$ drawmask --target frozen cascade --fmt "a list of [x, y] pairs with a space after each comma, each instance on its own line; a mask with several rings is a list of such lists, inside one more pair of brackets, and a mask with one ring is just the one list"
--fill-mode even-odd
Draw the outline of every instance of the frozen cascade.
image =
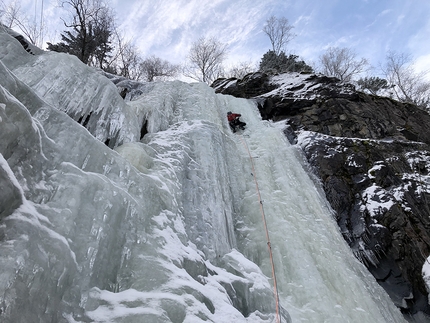
[[[111, 150], [63, 112], [55, 98], [58, 93], [69, 93], [64, 102], [75, 102], [74, 110], [90, 112], [88, 104], [98, 109], [102, 102], [118, 102], [118, 94], [110, 90], [101, 95], [79, 91], [83, 77], [91, 83], [101, 76], [73, 60], [75, 73], [65, 66], [63, 74], [60, 67], [74, 58], [53, 53], [36, 56], [20, 51], [12, 38], [0, 33], [0, 262], [0, 320], [7, 323], [30, 322], [275, 322], [275, 306], [267, 245], [253, 175], [257, 177], [267, 219], [277, 273], [280, 303], [284, 309], [282, 321], [303, 322], [404, 322], [402, 315], [364, 267], [354, 257], [341, 236], [324, 198], [303, 167], [303, 161], [296, 147], [290, 145], [276, 125], [261, 120], [258, 110], [251, 101], [216, 94], [205, 84], [186, 84], [181, 82], [159, 83], [141, 88], [143, 93], [127, 105], [121, 104], [108, 122], [130, 125], [121, 130], [125, 143]], [[41, 68], [39, 62], [48, 68], [52, 65], [66, 82], [60, 84], [56, 78], [47, 99], [41, 91], [41, 82], [50, 90], [49, 78], [40, 78]], [[241, 113], [248, 126], [243, 134], [232, 134], [225, 117], [228, 110]], [[146, 119], [149, 133], [138, 143], [135, 133], [139, 127], [129, 120], [132, 116], [141, 123]], [[252, 170], [247, 147], [254, 158], [255, 175]]]

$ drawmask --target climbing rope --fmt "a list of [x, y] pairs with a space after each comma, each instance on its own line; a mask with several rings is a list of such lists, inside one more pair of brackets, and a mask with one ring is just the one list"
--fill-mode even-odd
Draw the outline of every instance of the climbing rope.
[[252, 175], [254, 179], [260, 207], [260, 211], [261, 213], [264, 226], [266, 235], [268, 249], [270, 257], [271, 266], [272, 272], [272, 276], [274, 284], [274, 294], [276, 305], [276, 322], [281, 323], [279, 299], [275, 269], [269, 233], [267, 225], [266, 218], [259, 188], [255, 170], [253, 158], [246, 142], [242, 135], [239, 136], [248, 153], [251, 164], [252, 170]]

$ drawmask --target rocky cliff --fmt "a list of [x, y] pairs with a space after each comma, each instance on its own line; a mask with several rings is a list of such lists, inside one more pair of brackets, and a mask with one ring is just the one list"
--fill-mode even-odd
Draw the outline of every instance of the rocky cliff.
[[430, 308], [428, 304], [428, 292], [422, 270], [430, 251], [430, 115], [415, 106], [398, 102], [389, 98], [370, 95], [356, 91], [353, 85], [340, 83], [337, 79], [319, 75], [295, 73], [271, 76], [260, 73], [248, 74], [244, 79], [219, 79], [212, 85], [216, 92], [255, 100], [263, 118], [284, 124], [284, 132], [291, 142], [301, 147], [307, 159], [322, 183], [328, 200], [335, 211], [340, 230], [356, 256], [360, 259], [388, 293], [410, 322], [430, 322]]

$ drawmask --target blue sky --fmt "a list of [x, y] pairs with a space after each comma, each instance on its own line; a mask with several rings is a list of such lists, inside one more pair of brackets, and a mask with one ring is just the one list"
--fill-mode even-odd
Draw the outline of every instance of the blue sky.
[[[286, 52], [298, 55], [308, 63], [318, 64], [318, 57], [330, 46], [348, 47], [355, 51], [358, 57], [366, 57], [374, 67], [383, 62], [387, 51], [392, 50], [413, 55], [418, 70], [430, 70], [430, 0], [242, 0], [106, 0], [109, 6], [115, 9], [119, 27], [127, 38], [134, 41], [141, 51], [142, 56], [155, 55], [175, 63], [185, 62], [191, 44], [201, 36], [214, 37], [227, 44], [229, 53], [226, 65], [231, 65], [239, 61], [251, 61], [257, 64], [264, 53], [271, 48], [269, 39], [262, 31], [266, 19], [272, 15], [279, 17], [286, 17], [293, 26], [296, 36], [287, 47]], [[50, 23], [47, 41], [52, 41], [63, 28], [59, 17], [65, 14], [56, 6], [57, 0], [43, 0], [46, 18]], [[29, 7], [41, 6], [42, 0], [21, 0], [32, 3]]]

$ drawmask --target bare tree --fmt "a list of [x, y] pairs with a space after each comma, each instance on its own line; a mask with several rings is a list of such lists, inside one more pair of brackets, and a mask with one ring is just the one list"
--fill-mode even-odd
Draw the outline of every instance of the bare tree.
[[140, 64], [140, 68], [147, 81], [150, 82], [154, 81], [156, 79], [163, 80], [167, 78], [176, 76], [179, 71], [179, 65], [172, 64], [169, 62], [160, 58], [153, 56], [147, 58]]
[[2, 0], [0, 2], [0, 17], [3, 24], [9, 28], [17, 28], [19, 32], [26, 36], [31, 43], [37, 46], [41, 47], [43, 43], [43, 36], [45, 32], [46, 28], [44, 21], [43, 8], [43, 1], [42, 4], [40, 18], [35, 15], [32, 17], [26, 16], [23, 12], [21, 8], [21, 2], [18, 0], [13, 0], [7, 4]]
[[142, 77], [142, 72], [140, 68], [142, 61], [138, 48], [134, 45], [132, 41], [124, 41], [118, 34], [117, 52], [115, 61], [112, 63], [116, 66], [117, 74], [133, 80], [138, 80]]
[[280, 18], [276, 18], [275, 16], [271, 16], [266, 22], [266, 24], [263, 29], [263, 30], [268, 36], [271, 42], [272, 48], [276, 55], [278, 55], [283, 51], [290, 40], [295, 36], [292, 32], [293, 26], [289, 24], [288, 20], [284, 17]]
[[422, 108], [426, 109], [430, 109], [430, 82], [425, 80], [426, 72], [416, 73], [413, 68], [413, 62], [411, 59], [410, 55], [391, 51], [387, 53], [385, 66], [382, 67], [383, 73], [390, 84], [394, 85], [393, 90], [397, 99], [403, 102], [413, 103]]
[[232, 77], [240, 79], [244, 77], [246, 75], [256, 70], [257, 69], [253, 66], [252, 62], [248, 62], [244, 61], [246, 62], [239, 62], [231, 67], [228, 71], [227, 76], [228, 77]]
[[333, 76], [338, 78], [342, 81], [348, 82], [352, 80], [353, 77], [365, 71], [368, 65], [368, 62], [365, 58], [357, 59], [357, 56], [350, 48], [329, 47], [323, 55], [320, 56], [320, 63], [322, 67], [322, 73], [326, 75]]
[[16, 24], [16, 21], [20, 20], [21, 12], [21, 5], [20, 1], [16, 0], [12, 1], [8, 4], [7, 4], [2, 0], [0, 3], [0, 15], [1, 21], [5, 26], [9, 28], [13, 28]]
[[226, 57], [227, 52], [226, 45], [213, 38], [205, 39], [207, 38], [201, 38], [193, 43], [188, 57], [190, 64], [184, 68], [184, 75], [186, 76], [202, 82], [210, 83], [222, 75], [223, 72], [222, 63]]

